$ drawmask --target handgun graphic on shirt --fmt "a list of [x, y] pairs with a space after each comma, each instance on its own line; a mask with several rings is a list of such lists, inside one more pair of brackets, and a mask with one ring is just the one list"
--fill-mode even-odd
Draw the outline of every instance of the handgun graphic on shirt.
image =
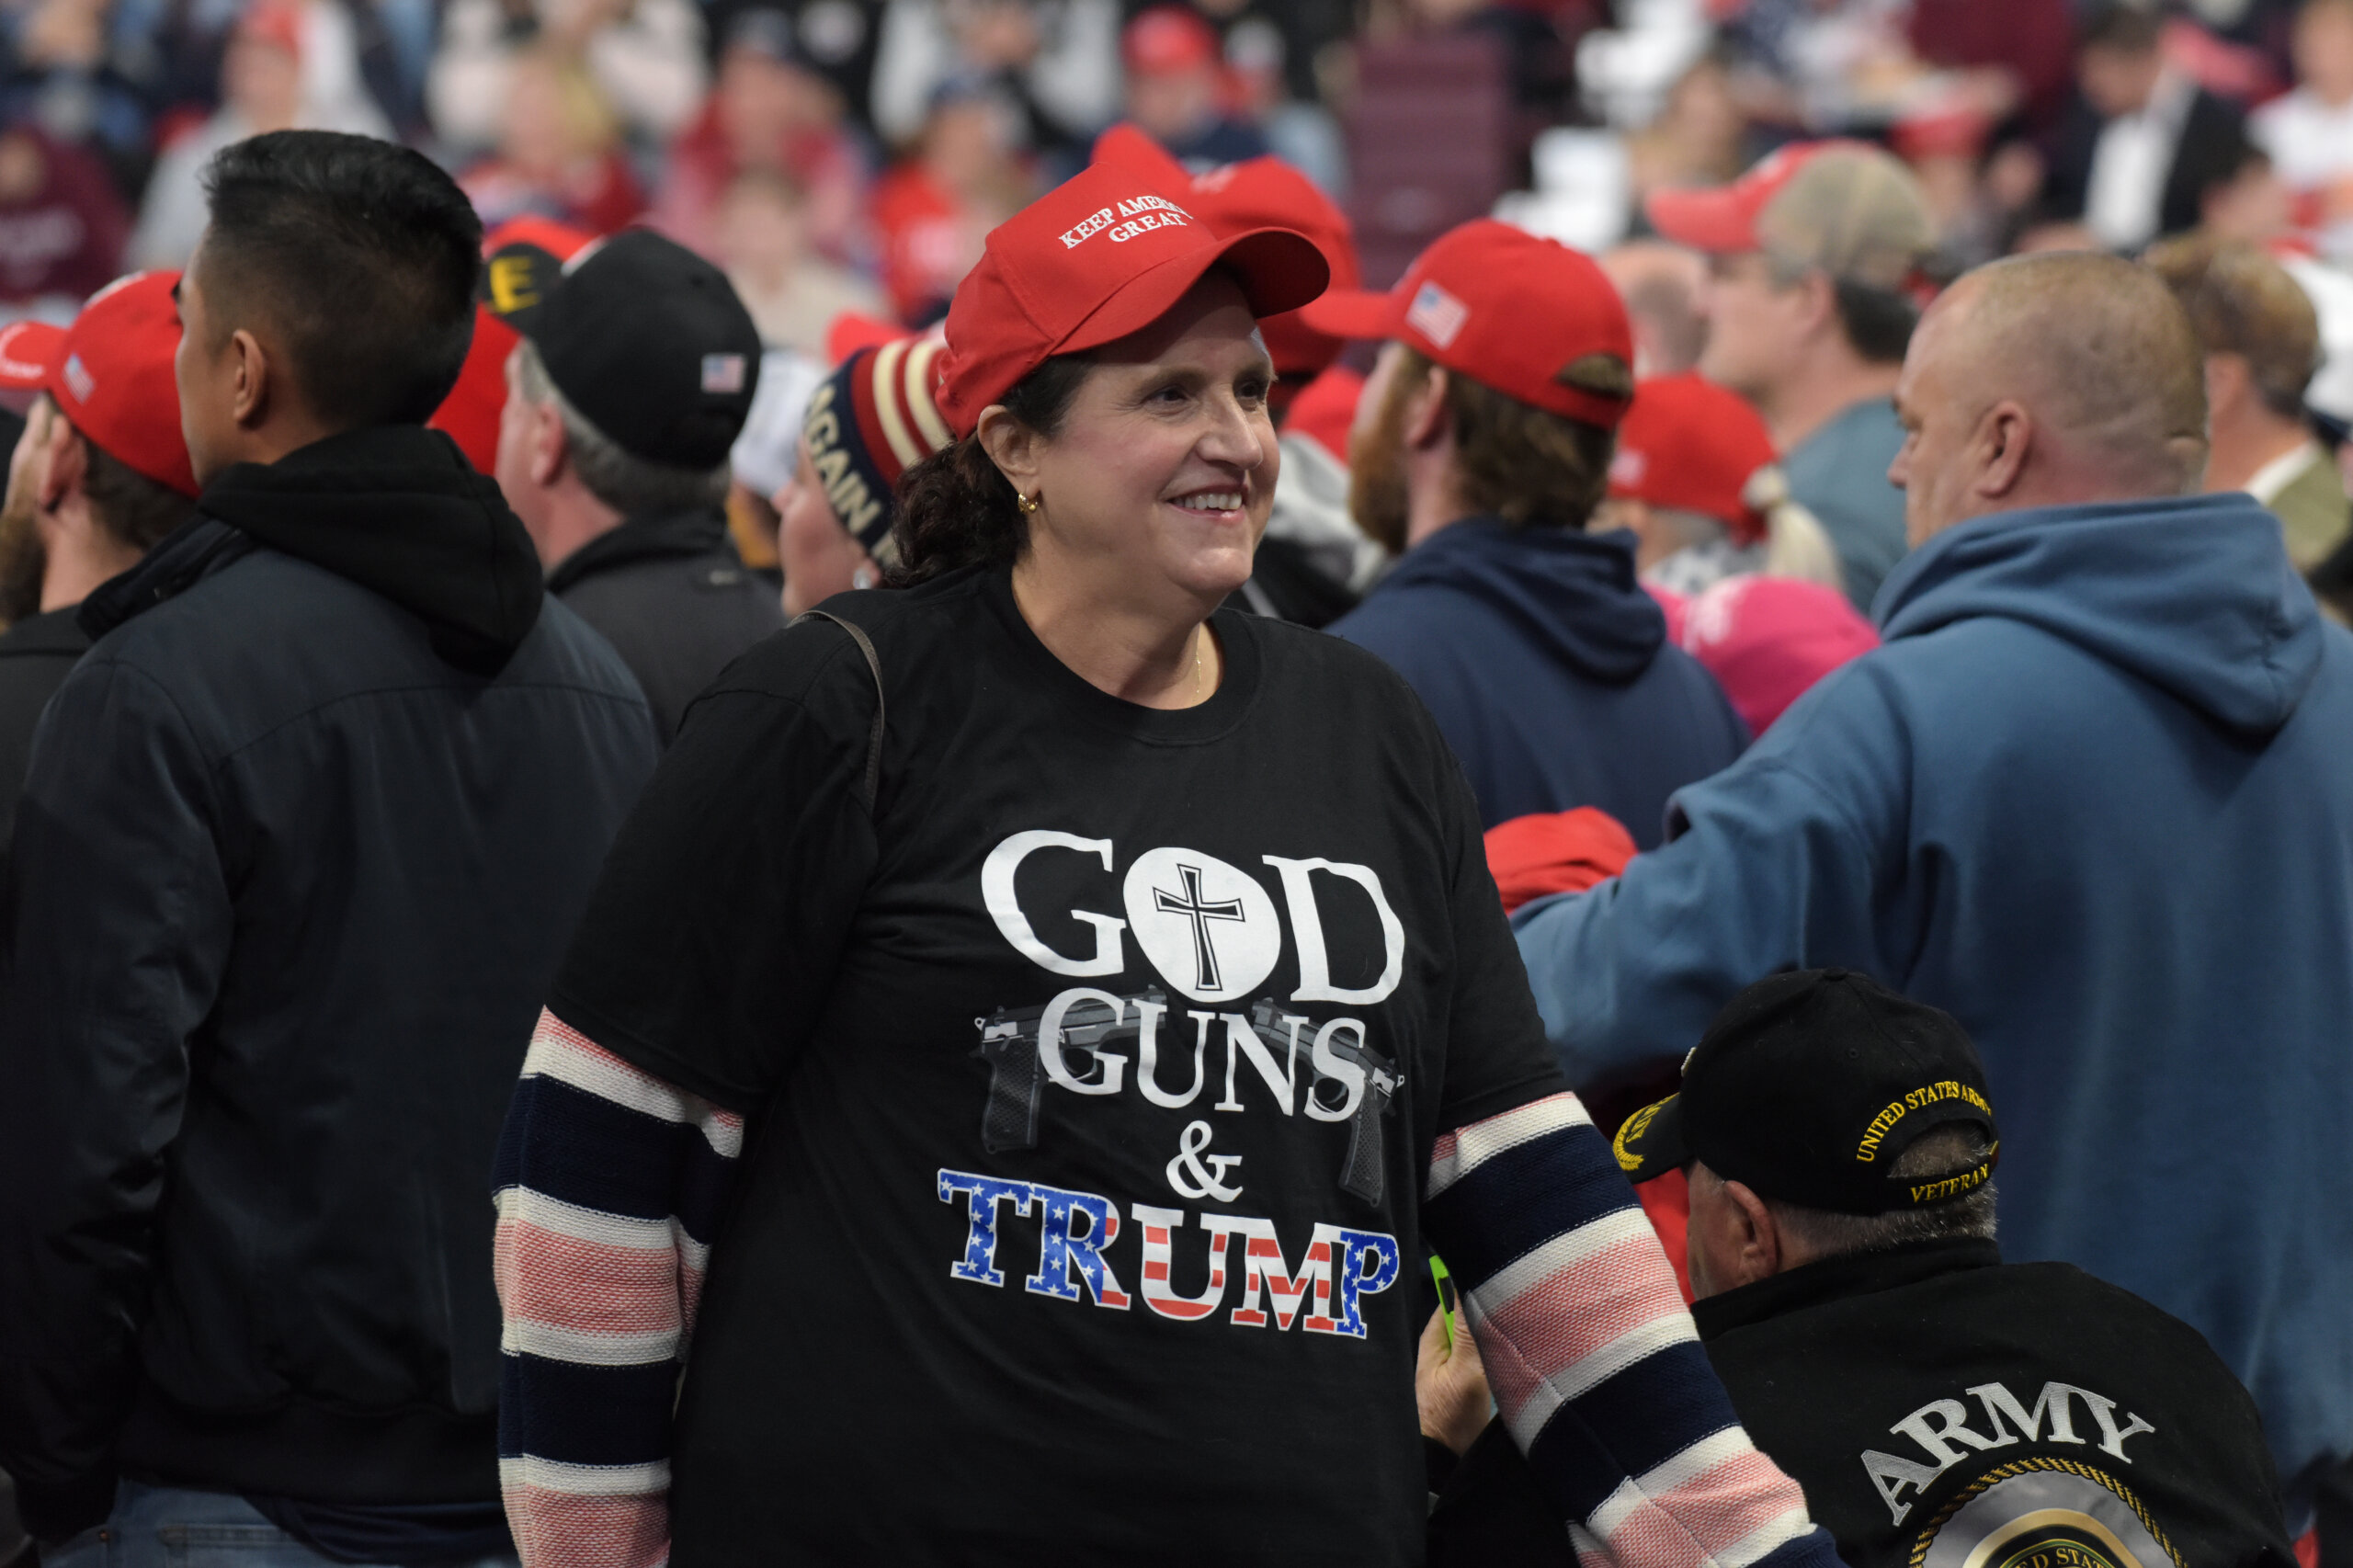
[[[973, 1054], [989, 1065], [990, 1085], [983, 1114], [983, 1146], [991, 1154], [1035, 1148], [1046, 1075], [1039, 1052], [1040, 1023], [1047, 1007], [1043, 1006], [1010, 1010], [999, 1006], [992, 1017], [974, 1020], [982, 1035]], [[1138, 1040], [1142, 1013], [1138, 1002], [1165, 1006], [1166, 995], [1156, 987], [1122, 998], [1116, 1016], [1108, 1017], [1101, 1002], [1083, 1001], [1067, 1009], [1061, 1025], [1062, 1047], [1065, 1053]]]
[[[1047, 1008], [1041, 1006], [1017, 1009], [998, 1008], [993, 1016], [974, 1020], [982, 1037], [972, 1054], [989, 1066], [990, 1085], [983, 1113], [983, 1146], [991, 1154], [1035, 1148], [1047, 1075], [1039, 1051], [1041, 1021]], [[1362, 1070], [1365, 1086], [1348, 1118], [1351, 1132], [1337, 1181], [1341, 1189], [1371, 1204], [1380, 1204], [1385, 1188], [1385, 1136], [1383, 1121], [1404, 1083], [1387, 1058], [1336, 1031], [1326, 1041], [1325, 1051]], [[1082, 1002], [1067, 1009], [1062, 1023], [1062, 1048], [1066, 1052], [1131, 1044], [1140, 1040], [1145, 1003], [1165, 1013], [1166, 994], [1154, 987], [1123, 997], [1115, 1017], [1099, 1002]], [[1271, 998], [1252, 1004], [1246, 1016], [1253, 1030], [1280, 1060], [1293, 1059], [1296, 1036]], [[1303, 1093], [1314, 1095], [1322, 1082], [1312, 1077]]]
[[[1385, 1135], [1382, 1122], [1404, 1082], [1389, 1062], [1369, 1047], [1352, 1042], [1335, 1029], [1324, 1047], [1329, 1053], [1358, 1067], [1364, 1073], [1365, 1087], [1349, 1117], [1350, 1135], [1338, 1180], [1341, 1189], [1375, 1206], [1381, 1203], [1385, 1187]], [[1277, 1038], [1271, 1027], [1274, 1011], [1271, 1002], [1260, 1002], [1251, 1011], [1253, 1024], [1262, 1037], [1272, 1042]], [[1320, 1079], [1311, 1083], [1305, 1093], [1313, 1096], [1322, 1084]]]

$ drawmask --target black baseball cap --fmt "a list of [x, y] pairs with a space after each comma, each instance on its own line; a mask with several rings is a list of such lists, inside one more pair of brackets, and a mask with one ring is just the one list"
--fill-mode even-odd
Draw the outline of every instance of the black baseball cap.
[[693, 252], [652, 231], [631, 230], [580, 249], [551, 278], [535, 278], [529, 302], [503, 313], [505, 320], [533, 343], [554, 385], [581, 415], [622, 449], [651, 462], [706, 471], [723, 463], [748, 415], [757, 384], [763, 346], [752, 319], [722, 272]]
[[[1781, 972], [1749, 986], [1723, 1008], [1684, 1063], [1681, 1092], [1631, 1116], [1613, 1141], [1620, 1164], [1633, 1183], [1647, 1181], [1696, 1161], [1768, 1198], [1818, 1210], [1861, 1215], [1931, 1206], [1961, 1199], [1989, 1178], [1998, 1157], [1998, 1137], [1977, 1051], [1956, 1018], [1849, 970], [1828, 969]], [[1898, 1157], [1925, 1133], [1955, 1121], [1982, 1126], [1990, 1148], [1982, 1164], [1936, 1179], [1896, 1179], [1888, 1173]]]

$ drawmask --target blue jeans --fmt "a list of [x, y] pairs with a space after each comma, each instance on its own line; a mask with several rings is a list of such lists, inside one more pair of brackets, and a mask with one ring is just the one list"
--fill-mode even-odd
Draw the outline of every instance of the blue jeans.
[[[42, 1568], [348, 1568], [314, 1551], [276, 1526], [235, 1494], [151, 1487], [126, 1481], [119, 1483], [108, 1521], [41, 1555]], [[517, 1568], [517, 1559], [510, 1555], [483, 1558], [462, 1568]]]

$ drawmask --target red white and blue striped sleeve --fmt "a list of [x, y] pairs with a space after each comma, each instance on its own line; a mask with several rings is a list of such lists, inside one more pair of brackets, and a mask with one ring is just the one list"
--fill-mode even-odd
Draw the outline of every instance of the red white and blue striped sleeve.
[[715, 1229], [742, 1146], [743, 1119], [651, 1076], [543, 1011], [503, 1131], [496, 1165], [495, 1278], [504, 1312], [499, 1446], [502, 1489], [515, 1540], [527, 1568], [654, 1568], [667, 1561], [670, 1429], [675, 1395]]
[[1802, 1490], [1751, 1444], [1703, 1350], [1656, 1239], [1610, 1151], [1574, 1095], [1562, 1092], [1440, 1136], [1434, 1148], [1425, 1208], [1427, 1230], [1459, 1286], [1503, 1420], [1563, 1520], [1583, 1568], [1837, 1568], [1832, 1538], [1811, 1522]]

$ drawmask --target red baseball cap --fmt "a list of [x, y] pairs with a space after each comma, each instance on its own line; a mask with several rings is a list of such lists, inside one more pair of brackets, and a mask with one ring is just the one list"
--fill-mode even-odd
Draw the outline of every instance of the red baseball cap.
[[488, 230], [483, 243], [483, 254], [486, 258], [516, 244], [533, 244], [554, 255], [561, 261], [569, 259], [596, 237], [592, 233], [575, 226], [534, 214], [525, 214], [508, 220]]
[[1222, 53], [1218, 34], [1201, 16], [1184, 5], [1159, 5], [1144, 10], [1127, 25], [1121, 39], [1122, 65], [1129, 74], [1140, 75], [1162, 74], [1196, 69], [1218, 61]]
[[1593, 355], [1611, 356], [1631, 369], [1634, 356], [1630, 323], [1617, 291], [1595, 262], [1581, 253], [1490, 218], [1461, 224], [1430, 244], [1389, 293], [1334, 290], [1302, 312], [1309, 325], [1339, 337], [1396, 339], [1434, 361], [1531, 406], [1607, 428], [1617, 426], [1630, 400], [1571, 386], [1559, 378], [1577, 361]]
[[299, 62], [302, 57], [303, 15], [299, 6], [280, 0], [262, 0], [246, 11], [236, 26], [235, 36], [242, 40], [266, 43], [280, 49]]
[[1712, 255], [1768, 251], [1820, 267], [1832, 275], [1888, 289], [1903, 287], [1936, 245], [1935, 225], [1916, 179], [1901, 161], [1882, 149], [1859, 142], [1842, 140], [1785, 145], [1727, 186], [1699, 189], [1663, 189], [1646, 198], [1643, 210], [1665, 238]]
[[[1129, 167], [1164, 189], [1188, 196], [1188, 207], [1216, 233], [1236, 233], [1267, 227], [1289, 228], [1308, 237], [1326, 260], [1333, 290], [1358, 290], [1362, 273], [1350, 222], [1336, 202], [1296, 167], [1268, 154], [1192, 174], [1135, 125], [1121, 122], [1103, 133], [1093, 146], [1092, 162]], [[1315, 330], [1295, 311], [1263, 319], [1260, 329], [1279, 374], [1302, 382], [1335, 361], [1345, 346], [1343, 339]]]
[[199, 493], [183, 437], [173, 361], [182, 331], [173, 293], [180, 274], [173, 271], [133, 273], [92, 295], [69, 328], [22, 320], [0, 331], [0, 387], [47, 392], [76, 429], [97, 447], [143, 476], [191, 498]]
[[910, 336], [909, 329], [892, 321], [857, 312], [844, 312], [835, 316], [826, 330], [824, 347], [825, 363], [837, 368], [862, 348], [877, 348]]
[[427, 425], [450, 436], [479, 472], [491, 475], [494, 468], [499, 426], [506, 394], [505, 364], [520, 335], [503, 317], [536, 302], [566, 261], [589, 244], [594, 236], [557, 222], [527, 216], [506, 222], [487, 233], [483, 244], [486, 264], [480, 287], [473, 337], [456, 383]]
[[479, 473], [494, 473], [500, 424], [506, 395], [506, 361], [520, 336], [485, 304], [477, 302], [473, 337], [454, 386], [426, 425], [449, 435]]
[[1103, 346], [1142, 329], [1166, 312], [1205, 274], [1222, 266], [1233, 273], [1259, 318], [1296, 309], [1324, 290], [1330, 267], [1310, 239], [1288, 228], [1262, 228], [1220, 236], [1177, 200], [1124, 166], [1097, 164], [991, 231], [982, 258], [957, 288], [947, 319], [938, 404], [955, 436], [970, 435], [983, 412], [1049, 358]]
[[1335, 365], [1323, 371], [1295, 395], [1286, 415], [1282, 427], [1284, 435], [1297, 435], [1312, 440], [1345, 467], [1349, 460], [1348, 439], [1366, 379], [1345, 367]]
[[1737, 543], [1749, 544], [1766, 537], [1767, 518], [1747, 494], [1752, 476], [1776, 460], [1776, 451], [1765, 423], [1745, 398], [1692, 372], [1642, 381], [1621, 426], [1608, 477], [1608, 494], [1714, 517], [1731, 529]]

